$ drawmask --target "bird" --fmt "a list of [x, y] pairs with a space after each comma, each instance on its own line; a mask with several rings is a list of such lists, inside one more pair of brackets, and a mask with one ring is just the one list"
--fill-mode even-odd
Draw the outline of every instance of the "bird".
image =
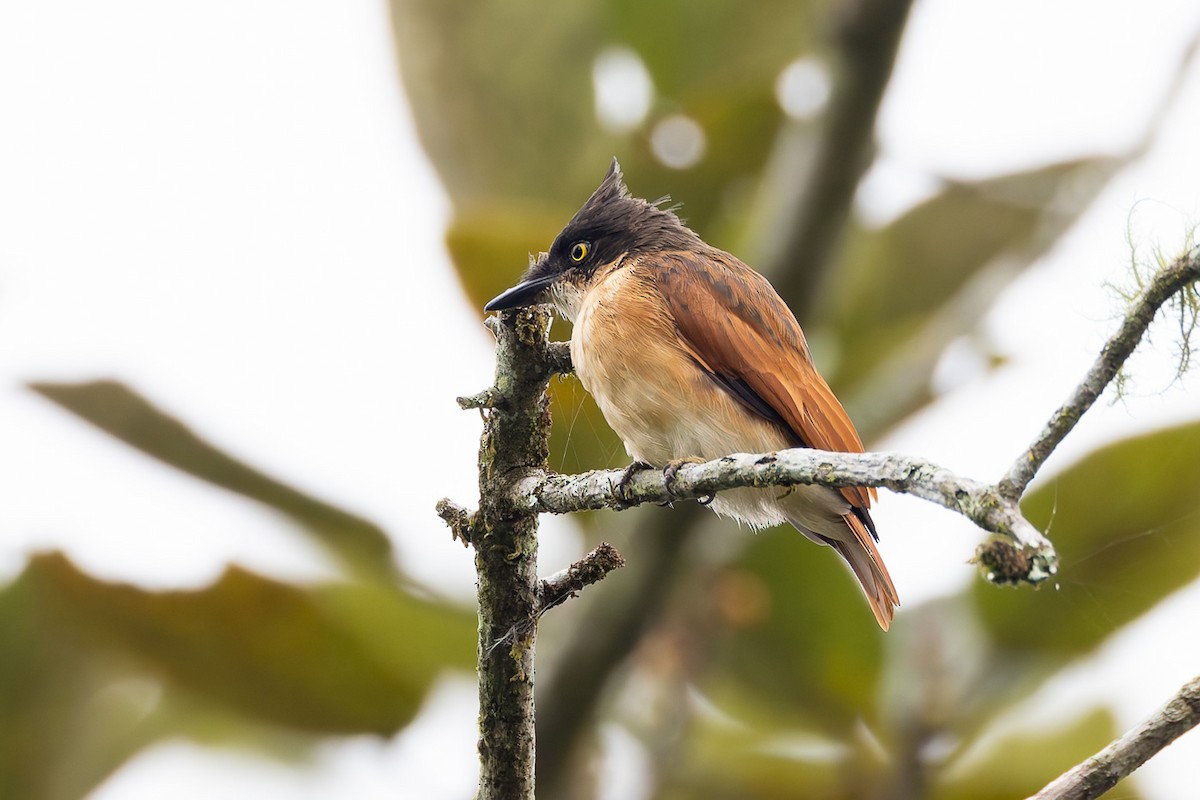
[[[670, 478], [685, 461], [715, 459], [734, 453], [766, 453], [794, 447], [861, 453], [864, 448], [850, 417], [816, 369], [799, 322], [768, 280], [731, 254], [707, 244], [677, 216], [667, 197], [652, 203], [631, 195], [615, 157], [601, 183], [544, 252], [533, 258], [518, 284], [486, 303], [486, 312], [549, 304], [572, 324], [570, 349], [575, 372], [634, 461], [632, 467], [662, 467]], [[708, 507], [758, 529], [786, 522], [815, 543], [830, 546], [847, 562], [882, 630], [888, 630], [900, 599], [876, 544], [878, 535], [869, 511], [874, 488], [799, 485], [791, 487], [740, 488], [717, 493]]]

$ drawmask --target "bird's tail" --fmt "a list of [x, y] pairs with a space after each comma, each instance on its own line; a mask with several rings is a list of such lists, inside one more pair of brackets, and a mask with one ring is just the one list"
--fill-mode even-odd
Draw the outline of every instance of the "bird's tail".
[[894, 608], [899, 605], [897, 592], [872, 536], [867, 530], [862, 520], [852, 513], [843, 517], [854, 536], [846, 540], [831, 540], [831, 545], [849, 564], [864, 592], [878, 623], [883, 630], [887, 631], [894, 616]]
[[843, 515], [847, 535], [835, 536], [819, 533], [813, 536], [800, 520], [791, 520], [792, 524], [807, 535], [833, 547], [850, 566], [864, 593], [878, 623], [884, 631], [888, 630], [894, 615], [894, 608], [899, 605], [898, 594], [873, 538], [862, 520], [854, 512]]

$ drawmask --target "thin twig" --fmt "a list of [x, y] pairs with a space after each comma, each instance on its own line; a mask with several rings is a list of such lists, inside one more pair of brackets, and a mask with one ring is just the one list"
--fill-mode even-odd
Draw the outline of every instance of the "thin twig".
[[493, 402], [493, 389], [489, 388], [472, 395], [456, 397], [456, 401], [460, 408], [465, 410], [490, 408]]
[[554, 373], [565, 375], [573, 372], [573, 363], [571, 358], [569, 342], [549, 342], [546, 353], [547, 367]]
[[1176, 695], [1149, 718], [1090, 758], [1062, 775], [1028, 800], [1091, 800], [1102, 795], [1183, 734], [1200, 724], [1200, 675], [1183, 686]]
[[453, 502], [446, 497], [437, 502], [435, 509], [437, 514], [451, 529], [453, 540], [459, 541], [467, 548], [472, 542], [474, 518], [474, 514], [467, 509]]
[[1200, 279], [1200, 245], [1158, 273], [1138, 296], [1119, 329], [1108, 341], [1086, 376], [1064, 404], [1054, 413], [1040, 435], [1010, 468], [997, 487], [1002, 496], [1015, 499], [1019, 497], [1053, 451], [1100, 396], [1136, 348], [1161, 306], [1184, 287]]
[[613, 545], [602, 541], [598, 546], [578, 561], [540, 581], [537, 612], [539, 616], [573, 596], [584, 588], [601, 580], [611, 571], [625, 566], [625, 560]]

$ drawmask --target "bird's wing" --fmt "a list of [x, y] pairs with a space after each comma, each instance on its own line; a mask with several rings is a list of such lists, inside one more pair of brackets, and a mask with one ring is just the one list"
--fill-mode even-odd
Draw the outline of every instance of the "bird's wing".
[[[790, 431], [799, 445], [831, 451], [863, 452], [862, 442], [844, 409], [814, 365], [798, 321], [767, 280], [732, 256], [714, 248], [698, 253], [677, 251], [661, 254], [661, 265], [653, 277], [692, 357], [718, 384], [754, 412]], [[874, 488], [848, 487], [840, 491], [854, 508], [864, 513], [875, 494]]]

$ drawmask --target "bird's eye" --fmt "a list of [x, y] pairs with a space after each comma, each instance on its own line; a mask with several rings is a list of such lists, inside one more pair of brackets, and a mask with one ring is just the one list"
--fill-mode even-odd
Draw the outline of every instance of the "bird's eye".
[[590, 251], [590, 245], [586, 242], [577, 242], [572, 247], [570, 253], [571, 259], [575, 262], [581, 262], [587, 257]]

